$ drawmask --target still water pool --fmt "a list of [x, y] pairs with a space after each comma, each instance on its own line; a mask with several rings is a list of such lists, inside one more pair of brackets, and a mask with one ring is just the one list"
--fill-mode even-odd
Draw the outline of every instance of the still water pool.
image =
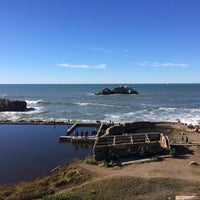
[[13, 183], [25, 180], [30, 180], [34, 178], [48, 174], [51, 170], [60, 165], [62, 165], [74, 158], [84, 158], [84, 157], [92, 154], [92, 145], [85, 145], [75, 146], [70, 143], [59, 143], [59, 136], [65, 135], [67, 127], [66, 125], [0, 125], [0, 184], [4, 184]]

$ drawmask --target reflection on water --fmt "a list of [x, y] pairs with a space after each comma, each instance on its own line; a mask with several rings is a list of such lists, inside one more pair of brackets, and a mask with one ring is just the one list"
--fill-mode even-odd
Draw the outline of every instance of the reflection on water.
[[84, 143], [79, 144], [77, 143], [73, 143], [72, 145], [74, 146], [74, 150], [77, 151], [85, 150], [92, 149], [93, 145]]
[[92, 145], [84, 144], [58, 143], [60, 135], [65, 135], [67, 127], [66, 125], [4, 125], [0, 125], [0, 184], [12, 183], [24, 180], [29, 180], [41, 176], [48, 174], [52, 169], [56, 167], [65, 163], [74, 158], [84, 158], [84, 157], [92, 154]]

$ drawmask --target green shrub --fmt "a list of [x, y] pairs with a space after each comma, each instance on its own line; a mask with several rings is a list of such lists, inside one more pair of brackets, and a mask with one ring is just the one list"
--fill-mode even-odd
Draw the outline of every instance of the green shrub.
[[87, 156], [84, 160], [85, 163], [88, 164], [97, 164], [97, 163], [92, 156]]
[[139, 147], [139, 152], [140, 156], [143, 156], [144, 157], [148, 155], [148, 149], [149, 151], [148, 147], [144, 146], [140, 146], [142, 147]]
[[153, 156], [155, 157], [152, 157], [151, 161], [154, 162], [159, 162], [161, 159], [157, 156]]
[[158, 156], [154, 156], [154, 157], [147, 159], [139, 161], [138, 164], [141, 164], [153, 162], [159, 162], [161, 160]]
[[109, 162], [105, 160], [103, 160], [102, 163], [103, 167], [109, 168], [107, 167], [113, 167], [113, 160], [109, 160], [111, 161]]
[[171, 147], [173, 148], [170, 148], [169, 152], [172, 157], [173, 158], [177, 158], [178, 156], [178, 155], [177, 151], [175, 147]]

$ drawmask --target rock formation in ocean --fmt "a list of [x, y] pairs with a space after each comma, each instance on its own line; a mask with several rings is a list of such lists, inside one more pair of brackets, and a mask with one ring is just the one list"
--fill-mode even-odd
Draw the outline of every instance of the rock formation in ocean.
[[29, 110], [27, 108], [27, 103], [24, 101], [14, 101], [6, 99], [0, 99], [0, 112], [3, 111], [25, 111]]
[[100, 91], [97, 93], [95, 94], [98, 95], [104, 95], [119, 94], [139, 94], [137, 91], [132, 88], [128, 86], [121, 86], [117, 87], [112, 90], [108, 89], [110, 88], [105, 88]]
[[109, 88], [105, 88], [103, 89], [97, 93], [95, 94], [98, 95], [107, 95], [114, 94], [113, 91], [112, 92]]

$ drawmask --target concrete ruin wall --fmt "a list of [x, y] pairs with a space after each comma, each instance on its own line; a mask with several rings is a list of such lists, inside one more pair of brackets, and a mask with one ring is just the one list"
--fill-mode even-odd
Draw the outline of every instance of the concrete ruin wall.
[[167, 149], [169, 149], [169, 141], [167, 137], [166, 137], [161, 133], [155, 133], [153, 134], [142, 134], [122, 135], [118, 136], [120, 135], [102, 137], [97, 139], [93, 148], [93, 155], [95, 160], [97, 161], [113, 159], [129, 157], [131, 157], [144, 154], [143, 156], [148, 156], [158, 154], [163, 152]]
[[106, 135], [120, 135], [124, 133], [131, 133], [135, 132], [135, 130], [139, 129], [150, 128], [154, 128], [156, 125], [156, 123], [152, 122], [136, 122], [132, 123], [118, 124], [117, 124], [110, 127], [106, 130]]
[[127, 157], [131, 157], [137, 155], [141, 155], [142, 151], [147, 154], [154, 154], [162, 152], [169, 148], [169, 143], [168, 139], [163, 134], [159, 133], [136, 133], [136, 129], [155, 128], [157, 123], [151, 122], [133, 122], [135, 123], [113, 124], [101, 124], [100, 128], [97, 135], [98, 137], [93, 148], [93, 153], [94, 159], [98, 161], [108, 159], [113, 159]]
[[130, 157], [138, 155], [141, 155], [142, 153], [152, 155], [156, 153], [160, 153], [164, 151], [165, 149], [161, 147], [161, 146], [160, 142], [156, 141], [158, 142], [145, 143], [147, 142], [141, 143], [128, 144], [112, 145], [104, 145], [94, 146], [93, 152], [94, 158], [97, 161], [113, 159]]

